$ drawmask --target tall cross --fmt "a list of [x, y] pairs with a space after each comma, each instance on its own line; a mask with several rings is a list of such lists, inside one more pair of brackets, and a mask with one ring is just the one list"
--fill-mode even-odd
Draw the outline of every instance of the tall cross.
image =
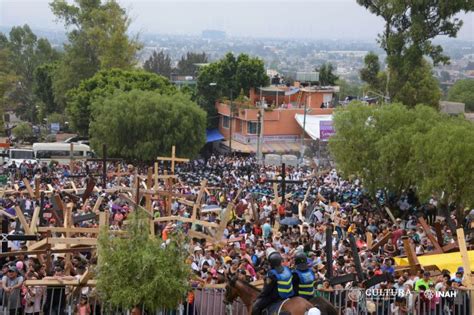
[[171, 174], [173, 174], [174, 176], [175, 164], [177, 162], [181, 162], [186, 163], [184, 162], [189, 162], [189, 159], [185, 158], [180, 158], [176, 157], [175, 152], [175, 147], [173, 144], [172, 149], [172, 153], [171, 157], [157, 157], [157, 160], [160, 161], [171, 161]]
[[116, 158], [108, 158], [107, 155], [107, 145], [103, 143], [102, 150], [102, 157], [100, 158], [90, 158], [85, 161], [89, 161], [102, 162], [102, 182], [104, 190], [106, 188], [107, 176], [107, 162], [111, 162], [122, 161], [122, 159]]
[[281, 179], [264, 180], [266, 181], [264, 182], [277, 183], [281, 184], [281, 189], [282, 191], [281, 195], [282, 197], [281, 202], [284, 206], [285, 205], [286, 191], [286, 184], [297, 184], [302, 183], [305, 181], [287, 180], [286, 179], [286, 167], [285, 163], [282, 163]]
[[27, 241], [38, 240], [38, 236], [36, 235], [10, 235], [9, 232], [9, 222], [7, 217], [3, 215], [2, 220], [2, 224], [1, 235], [0, 233], [1, 238], [0, 240], [2, 244], [2, 253], [4, 253], [8, 252], [8, 241]]

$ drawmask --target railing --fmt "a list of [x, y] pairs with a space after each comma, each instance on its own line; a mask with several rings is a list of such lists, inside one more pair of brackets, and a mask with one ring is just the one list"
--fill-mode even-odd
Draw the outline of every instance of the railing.
[[[223, 289], [194, 289], [194, 298], [186, 300], [174, 310], [145, 310], [141, 307], [134, 311], [111, 307], [100, 302], [91, 290], [85, 288], [72, 291], [67, 287], [62, 286], [48, 287], [36, 287], [30, 287], [30, 291], [17, 289], [9, 293], [3, 293], [0, 314], [49, 314], [53, 315], [78, 314], [124, 314], [189, 315], [243, 315], [248, 314], [245, 307], [239, 299], [232, 306], [232, 311], [228, 310], [223, 302], [225, 293]], [[335, 290], [330, 292], [318, 290], [316, 295], [324, 297], [334, 305], [338, 314], [388, 315], [393, 314], [428, 315], [472, 315], [472, 291], [467, 290], [431, 291], [426, 293], [389, 290], [378, 290], [346, 289], [344, 290]], [[81, 308], [89, 312], [80, 313]]]
[[[264, 136], [263, 139], [264, 143], [279, 142], [294, 142], [299, 141], [301, 140], [300, 136], [290, 135], [280, 135], [276, 136]], [[256, 144], [258, 141], [258, 137], [257, 135], [245, 136], [241, 134], [237, 133], [233, 133], [233, 139], [242, 143], [247, 144]]]

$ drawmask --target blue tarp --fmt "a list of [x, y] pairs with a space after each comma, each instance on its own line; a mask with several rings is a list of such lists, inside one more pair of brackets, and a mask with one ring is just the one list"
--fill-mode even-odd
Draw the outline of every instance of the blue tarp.
[[224, 139], [223, 135], [217, 130], [219, 129], [207, 129], [206, 132], [206, 143], [222, 140]]

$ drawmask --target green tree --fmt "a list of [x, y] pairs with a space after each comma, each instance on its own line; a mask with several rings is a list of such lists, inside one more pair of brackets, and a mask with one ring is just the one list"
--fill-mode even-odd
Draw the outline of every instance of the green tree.
[[220, 60], [203, 67], [199, 72], [197, 83], [197, 98], [198, 104], [208, 113], [208, 127], [212, 128], [217, 125], [215, 103], [220, 98], [236, 98], [242, 89], [244, 94], [248, 95], [250, 88], [254, 87], [267, 86], [270, 80], [266, 74], [263, 61], [257, 58], [252, 58], [245, 54], [241, 54], [236, 58], [232, 53], [228, 53], [225, 57]]
[[448, 100], [450, 101], [461, 102], [465, 103], [466, 107], [466, 111], [474, 111], [474, 79], [466, 79], [464, 80], [458, 80], [448, 91]]
[[101, 231], [98, 242], [99, 260], [97, 276], [97, 289], [102, 300], [113, 307], [121, 307], [125, 309], [130, 309], [136, 306], [143, 306], [149, 310], [155, 310], [159, 308], [175, 309], [185, 297], [188, 290], [188, 278], [190, 274], [190, 269], [186, 262], [187, 252], [184, 247], [180, 235], [172, 235], [169, 242], [164, 243], [161, 239], [149, 236], [149, 219], [143, 211], [135, 211], [129, 216], [127, 228], [127, 238], [114, 237], [105, 231]]
[[334, 71], [333, 65], [330, 63], [325, 63], [319, 67], [320, 68], [315, 71], [319, 71], [319, 82], [321, 86], [330, 86], [335, 85], [335, 84], [339, 77], [333, 73]]
[[154, 51], [150, 57], [145, 62], [143, 67], [146, 71], [158, 74], [163, 76], [167, 78], [170, 78], [173, 68], [171, 63], [171, 59], [168, 54], [166, 54], [162, 51], [158, 52]]
[[91, 77], [101, 69], [109, 69], [113, 68], [130, 69], [136, 64], [136, 53], [141, 47], [136, 38], [129, 38], [127, 34], [130, 21], [124, 9], [114, 0], [103, 2], [99, 0], [84, 1], [76, 0], [74, 4], [63, 0], [53, 0], [50, 4], [53, 13], [59, 20], [63, 21], [68, 31], [68, 43], [64, 45], [65, 54], [60, 63], [55, 73], [53, 85], [56, 102], [65, 108], [67, 91], [78, 86], [81, 81]]
[[140, 70], [128, 71], [116, 69], [104, 70], [99, 72], [91, 78], [83, 81], [79, 86], [68, 93], [68, 105], [66, 111], [70, 119], [73, 128], [81, 134], [87, 135], [91, 118], [91, 104], [98, 98], [113, 94], [116, 90], [125, 91], [129, 91], [133, 89], [155, 91], [166, 94], [174, 93], [176, 89], [171, 84], [168, 80], [155, 74]]
[[3, 111], [3, 107], [6, 95], [5, 94], [12, 89], [12, 88], [18, 80], [18, 77], [15, 73], [11, 58], [10, 59], [11, 52], [9, 48], [9, 44], [8, 39], [4, 34], [0, 33], [0, 105], [2, 105], [2, 113]]
[[46, 63], [36, 68], [34, 75], [35, 84], [34, 87], [34, 92], [36, 96], [41, 102], [41, 111], [43, 115], [47, 115], [56, 112], [61, 112], [65, 109], [59, 107], [55, 100], [54, 96], [53, 85], [53, 75], [57, 68], [58, 64], [56, 63]]
[[153, 161], [157, 156], [166, 154], [173, 145], [177, 145], [177, 154], [191, 158], [195, 156], [205, 143], [206, 113], [186, 96], [180, 93], [169, 95], [162, 94], [158, 91], [141, 91], [136, 90], [129, 92], [118, 92], [105, 98], [96, 99], [92, 106], [93, 118], [90, 133], [92, 147], [98, 150], [104, 142], [108, 144], [110, 154], [132, 160], [147, 161]]
[[404, 76], [405, 78], [403, 82], [399, 80], [395, 77], [398, 82], [397, 87], [398, 91], [395, 99], [400, 102], [411, 107], [413, 107], [419, 104], [424, 104], [429, 105], [435, 108], [438, 108], [441, 95], [441, 91], [438, 80], [433, 75], [431, 66], [427, 61], [423, 60], [420, 66], [414, 68], [410, 71], [406, 70], [407, 75]]
[[419, 193], [425, 198], [433, 193], [441, 202], [442, 206], [446, 206], [450, 203], [455, 203], [458, 211], [458, 217], [460, 220], [464, 219], [463, 211], [464, 207], [470, 207], [474, 206], [474, 186], [469, 184], [474, 180], [474, 144], [472, 140], [474, 136], [474, 126], [469, 122], [461, 118], [456, 117], [442, 122], [436, 128], [432, 128], [427, 134], [418, 134], [414, 141], [414, 153], [413, 158], [417, 163], [417, 167], [412, 176], [418, 178], [417, 185]]
[[180, 60], [178, 62], [177, 68], [178, 74], [183, 75], [195, 76], [199, 68], [196, 64], [204, 64], [208, 62], [208, 58], [207, 54], [203, 52], [201, 53], [187, 52], [185, 56], [182, 56]]
[[[424, 56], [428, 56], [433, 61], [434, 65], [441, 63], [446, 64], [450, 59], [444, 55], [441, 46], [433, 44], [431, 40], [437, 36], [444, 35], [454, 38], [462, 25], [462, 21], [455, 17], [457, 13], [463, 11], [467, 12], [473, 10], [472, 4], [465, 0], [441, 0], [413, 1], [408, 3], [403, 0], [382, 0], [378, 1], [368, 0], [356, 0], [359, 4], [384, 20], [385, 24], [383, 33], [379, 35], [379, 43], [386, 53], [388, 68], [387, 78], [389, 82], [389, 92], [391, 99], [403, 101], [406, 105], [414, 106], [425, 96], [425, 91], [433, 87], [434, 80], [431, 75], [427, 74]], [[434, 95], [429, 95], [429, 99], [422, 102], [436, 107], [441, 94], [436, 90]], [[408, 89], [414, 99], [408, 99], [404, 94]], [[420, 87], [420, 82], [427, 83], [424, 87]], [[417, 88], [406, 87], [408, 85], [417, 85]]]
[[33, 132], [32, 128], [30, 124], [25, 122], [21, 122], [23, 123], [19, 123], [16, 127], [13, 128], [12, 132], [15, 137], [20, 141], [22, 141], [27, 138], [33, 136]]
[[345, 98], [349, 96], [356, 97], [361, 95], [362, 91], [362, 87], [360, 84], [352, 83], [349, 82], [343, 79], [339, 79], [334, 83], [338, 86], [339, 86], [340, 90], [338, 94], [340, 100], [344, 100]]
[[34, 73], [37, 67], [44, 63], [52, 62], [59, 58], [59, 53], [51, 47], [50, 43], [46, 39], [40, 38], [39, 40], [27, 24], [21, 27], [13, 27], [9, 34], [9, 39], [7, 44], [9, 53], [8, 57], [12, 70], [15, 74], [17, 79], [14, 85], [11, 85], [7, 95], [7, 101], [21, 118], [36, 121], [36, 97], [34, 93], [35, 86]]
[[[334, 119], [336, 133], [329, 141], [330, 150], [339, 169], [346, 175], [355, 175], [362, 179], [364, 187], [373, 194], [380, 189], [399, 196], [409, 188], [415, 189], [424, 201], [431, 193], [436, 195], [441, 199], [442, 194], [445, 202], [456, 202], [458, 206], [472, 204], [472, 188], [463, 186], [472, 179], [472, 158], [467, 156], [473, 153], [473, 147], [469, 142], [474, 126], [463, 118], [451, 118], [428, 106], [419, 105], [414, 108], [409, 108], [402, 104], [394, 104], [378, 106], [369, 106], [358, 103], [352, 103], [348, 107], [335, 110]], [[460, 136], [464, 132], [465, 136]]]
[[360, 77], [362, 81], [366, 82], [371, 90], [374, 90], [381, 94], [384, 94], [383, 83], [380, 79], [380, 67], [381, 69], [379, 58], [377, 54], [370, 52], [364, 58], [364, 67], [360, 71]]

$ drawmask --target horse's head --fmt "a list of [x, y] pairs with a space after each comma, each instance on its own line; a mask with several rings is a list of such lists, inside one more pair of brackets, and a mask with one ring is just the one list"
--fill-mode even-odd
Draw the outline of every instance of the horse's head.
[[235, 287], [235, 282], [236, 284], [237, 278], [234, 276], [227, 276], [226, 282], [224, 299], [223, 301], [225, 305], [229, 305], [233, 303], [237, 298], [238, 296], [237, 291]]

